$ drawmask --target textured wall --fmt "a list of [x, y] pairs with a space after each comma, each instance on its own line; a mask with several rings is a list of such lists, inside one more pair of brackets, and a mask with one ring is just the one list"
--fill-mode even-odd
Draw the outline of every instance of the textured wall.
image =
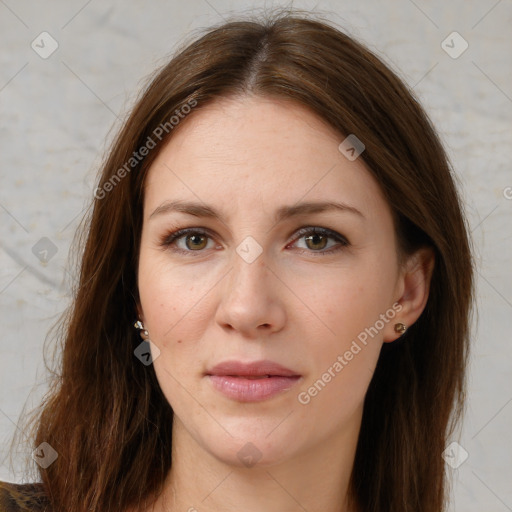
[[[216, 23], [228, 14], [255, 7], [264, 7], [264, 3], [192, 0], [185, 3], [174, 0], [135, 1], [56, 1], [36, 2], [0, 0], [0, 306], [2, 332], [0, 367], [0, 479], [18, 481], [21, 475], [10, 471], [6, 457], [8, 444], [24, 404], [29, 410], [46, 391], [46, 375], [43, 363], [43, 343], [47, 330], [70, 300], [64, 278], [68, 249], [85, 204], [90, 198], [99, 160], [119, 117], [132, 102], [146, 75], [165, 60], [177, 43], [193, 29]], [[376, 51], [415, 89], [442, 135], [459, 176], [478, 257], [478, 320], [474, 325], [469, 407], [459, 441], [469, 456], [454, 472], [453, 511], [512, 511], [512, 443], [509, 430], [512, 423], [512, 342], [509, 329], [512, 312], [512, 175], [509, 158], [512, 145], [512, 5], [510, 1], [441, 1], [399, 0], [386, 2], [347, 0], [343, 1], [295, 2], [295, 7], [320, 9]]]

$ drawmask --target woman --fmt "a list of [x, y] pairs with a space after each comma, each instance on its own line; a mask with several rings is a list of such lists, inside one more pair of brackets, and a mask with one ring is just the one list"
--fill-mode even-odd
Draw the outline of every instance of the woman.
[[463, 411], [473, 273], [466, 223], [446, 154], [424, 111], [405, 86], [375, 55], [325, 21], [296, 14], [280, 14], [258, 22], [236, 21], [214, 28], [179, 52], [151, 81], [115, 140], [104, 163], [84, 237], [79, 281], [72, 306], [66, 317], [61, 371], [34, 421], [34, 459], [39, 462], [41, 483], [31, 488], [4, 485], [4, 502], [18, 491], [31, 503], [29, 509], [92, 511], [315, 510], [353, 512], [438, 512], [445, 510], [447, 485], [442, 454]]

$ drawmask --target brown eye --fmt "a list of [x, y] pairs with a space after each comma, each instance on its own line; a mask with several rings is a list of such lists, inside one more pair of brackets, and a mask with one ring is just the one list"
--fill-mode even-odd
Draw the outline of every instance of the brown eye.
[[325, 248], [327, 244], [328, 237], [322, 234], [315, 233], [305, 237], [306, 244], [309, 249], [316, 250], [321, 250]]
[[212, 249], [215, 245], [212, 236], [207, 232], [203, 230], [194, 228], [184, 228], [163, 236], [160, 243], [163, 247], [178, 251], [178, 252], [190, 254], [194, 252], [198, 253], [202, 252], [206, 249]]
[[350, 245], [349, 241], [342, 235], [330, 229], [319, 227], [308, 226], [303, 228], [297, 232], [298, 237], [294, 243], [295, 246], [300, 249], [315, 255], [327, 255], [343, 249]]
[[194, 250], [200, 250], [205, 248], [207, 244], [208, 237], [204, 235], [193, 234], [191, 235], [187, 235], [185, 239], [187, 248]]

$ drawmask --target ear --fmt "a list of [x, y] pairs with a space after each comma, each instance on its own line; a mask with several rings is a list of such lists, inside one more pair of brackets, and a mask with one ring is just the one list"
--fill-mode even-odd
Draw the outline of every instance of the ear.
[[430, 284], [435, 261], [435, 257], [433, 249], [429, 247], [423, 247], [408, 257], [401, 269], [397, 283], [395, 298], [395, 303], [402, 307], [393, 307], [397, 313], [393, 320], [386, 325], [383, 341], [388, 342], [394, 341], [402, 335], [395, 332], [394, 327], [396, 323], [401, 322], [408, 328], [415, 323], [425, 308], [428, 299], [430, 288]]

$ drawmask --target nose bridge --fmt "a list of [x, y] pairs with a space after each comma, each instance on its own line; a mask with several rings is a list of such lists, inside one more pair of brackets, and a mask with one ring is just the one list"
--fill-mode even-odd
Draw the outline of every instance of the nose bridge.
[[[257, 274], [262, 276], [267, 272], [266, 263], [268, 256], [264, 251], [262, 238], [266, 235], [263, 230], [259, 230], [254, 236], [250, 234], [250, 225], [254, 226], [254, 219], [250, 222], [239, 217], [237, 220], [239, 224], [245, 224], [245, 226], [234, 228], [239, 230], [239, 236], [241, 236], [230, 249], [233, 253], [231, 258], [232, 268], [230, 278], [233, 282], [243, 280], [243, 281], [250, 280]], [[252, 230], [254, 235], [254, 228]]]
[[275, 285], [273, 273], [267, 268], [268, 256], [260, 245], [256, 246], [255, 241], [244, 239], [233, 253], [232, 267], [228, 277], [222, 289], [217, 314], [217, 322], [224, 327], [228, 326], [237, 331], [256, 335], [256, 329], [261, 326], [270, 327], [273, 331], [281, 329], [286, 317], [281, 300], [278, 296], [279, 292]]
[[258, 295], [268, 287], [268, 276], [269, 272], [267, 267], [268, 255], [264, 253], [263, 247], [251, 237], [246, 237], [236, 248], [235, 254], [233, 254], [233, 267], [231, 272], [229, 285], [231, 291], [244, 293], [247, 292]]

